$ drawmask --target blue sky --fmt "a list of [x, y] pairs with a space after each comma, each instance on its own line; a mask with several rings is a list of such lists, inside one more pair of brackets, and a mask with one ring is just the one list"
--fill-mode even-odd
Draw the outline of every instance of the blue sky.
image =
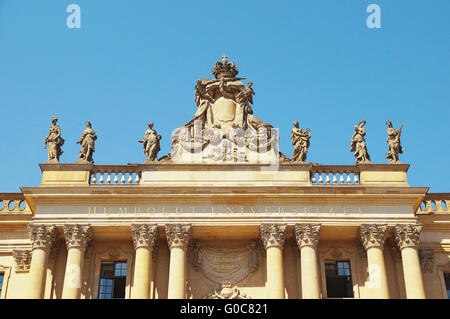
[[[280, 149], [291, 157], [290, 132], [293, 120], [298, 120], [302, 128], [310, 127], [312, 137], [307, 161], [325, 164], [354, 164], [354, 155], [349, 151], [353, 126], [362, 119], [366, 120], [368, 150], [374, 163], [387, 163], [386, 120], [391, 120], [396, 128], [403, 124], [402, 143], [405, 150], [400, 161], [411, 164], [408, 174], [409, 185], [431, 187], [430, 192], [450, 192], [450, 149], [448, 125], [450, 118], [450, 1], [376, 0], [243, 1], [49, 0], [42, 1], [0, 0], [0, 103], [2, 112], [0, 134], [2, 140], [0, 192], [17, 192], [21, 186], [38, 186], [42, 178], [38, 164], [48, 160], [43, 145], [53, 115], [58, 116], [65, 142], [61, 163], [75, 163], [80, 148], [76, 142], [80, 137], [86, 120], [90, 121], [98, 136], [94, 157], [96, 164], [142, 163], [145, 158], [138, 140], [142, 138], [148, 121], [154, 121], [155, 129], [162, 135], [160, 156], [169, 153], [171, 131], [185, 123], [195, 114], [194, 87], [197, 79], [211, 77], [211, 67], [225, 52], [237, 65], [241, 76], [254, 83], [254, 115], [280, 129]], [[373, 2], [381, 7], [381, 29], [368, 29], [366, 7]], [[66, 8], [73, 2], [81, 7], [81, 29], [68, 29]]]

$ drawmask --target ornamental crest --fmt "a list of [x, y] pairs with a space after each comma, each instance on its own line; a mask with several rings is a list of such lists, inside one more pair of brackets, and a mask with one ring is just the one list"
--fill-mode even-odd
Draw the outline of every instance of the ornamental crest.
[[256, 245], [254, 242], [250, 245], [232, 248], [212, 247], [202, 247], [201, 245], [197, 244], [194, 251], [193, 262], [194, 269], [201, 271], [203, 275], [214, 283], [221, 284], [225, 282], [236, 283], [246, 278], [251, 272], [255, 271], [258, 265], [258, 255]]

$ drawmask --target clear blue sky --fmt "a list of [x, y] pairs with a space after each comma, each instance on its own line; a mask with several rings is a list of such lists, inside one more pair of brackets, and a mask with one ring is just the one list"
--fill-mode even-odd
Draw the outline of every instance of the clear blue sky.
[[[386, 120], [391, 120], [396, 128], [403, 124], [402, 143], [405, 151], [400, 160], [411, 165], [408, 175], [410, 186], [429, 186], [431, 192], [450, 192], [450, 145], [449, 141], [450, 97], [450, 1], [376, 0], [241, 1], [51, 0], [40, 1], [0, 0], [0, 89], [1, 121], [0, 192], [17, 192], [21, 186], [38, 186], [42, 180], [38, 164], [48, 160], [43, 145], [53, 115], [58, 116], [65, 143], [61, 163], [75, 163], [80, 148], [76, 142], [80, 137], [86, 120], [91, 121], [98, 136], [94, 157], [96, 164], [122, 164], [143, 162], [145, 157], [137, 140], [142, 138], [148, 121], [154, 121], [156, 130], [162, 135], [160, 156], [169, 153], [171, 131], [185, 123], [195, 114], [194, 88], [197, 78], [212, 77], [211, 68], [224, 52], [236, 63], [242, 76], [254, 82], [255, 97], [253, 109], [256, 116], [280, 129], [282, 152], [291, 157], [290, 132], [293, 120], [298, 120], [302, 128], [310, 127], [312, 136], [308, 161], [326, 164], [354, 164], [354, 157], [350, 150], [350, 140], [354, 125], [362, 119], [366, 120], [368, 150], [374, 163], [387, 163]], [[66, 8], [71, 2], [81, 6], [81, 29], [68, 29]], [[381, 29], [368, 29], [366, 7], [373, 2], [381, 7]]]

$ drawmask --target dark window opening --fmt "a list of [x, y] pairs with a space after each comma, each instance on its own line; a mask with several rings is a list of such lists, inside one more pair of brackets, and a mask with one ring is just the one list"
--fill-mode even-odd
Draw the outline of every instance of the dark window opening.
[[444, 273], [444, 279], [446, 287], [447, 297], [449, 300], [450, 298], [450, 273]]
[[126, 261], [120, 261], [116, 262], [103, 262], [101, 266], [100, 278], [99, 293], [99, 299], [106, 299], [125, 298], [126, 279], [127, 269], [127, 265]]
[[326, 261], [325, 264], [326, 281], [327, 297], [330, 298], [353, 298], [353, 288], [351, 275], [350, 262], [348, 261]]
[[4, 273], [0, 273], [0, 297], [2, 293], [3, 282], [4, 280]]

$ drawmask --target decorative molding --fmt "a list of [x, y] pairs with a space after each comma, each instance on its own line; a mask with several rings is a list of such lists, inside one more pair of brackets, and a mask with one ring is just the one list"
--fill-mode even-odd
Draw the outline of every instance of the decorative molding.
[[271, 247], [278, 247], [283, 249], [285, 241], [287, 225], [281, 224], [262, 224], [260, 227], [260, 233], [261, 239], [266, 250]]
[[248, 295], [240, 291], [240, 289], [236, 286], [233, 287], [231, 283], [227, 281], [224, 281], [221, 285], [214, 288], [213, 291], [204, 296], [203, 299], [251, 299]]
[[360, 232], [361, 242], [365, 250], [372, 248], [378, 248], [383, 250], [385, 242], [386, 237], [387, 225], [369, 224], [362, 224], [360, 227]]
[[93, 239], [93, 231], [90, 225], [72, 224], [68, 224], [63, 226], [65, 240], [67, 249], [74, 248], [85, 248], [90, 245]]
[[294, 231], [298, 247], [301, 248], [306, 246], [310, 246], [315, 248], [317, 247], [320, 235], [320, 231], [321, 225], [319, 224], [295, 224]]
[[13, 250], [12, 254], [14, 259], [16, 263], [15, 271], [18, 272], [28, 272], [30, 268], [31, 260], [31, 250]]
[[32, 244], [32, 249], [46, 249], [48, 250], [56, 246], [56, 241], [57, 231], [56, 226], [52, 225], [34, 224], [29, 224], [28, 229], [30, 237]]
[[165, 226], [165, 230], [168, 243], [169, 249], [176, 248], [181, 248], [186, 250], [192, 238], [192, 229], [191, 225], [184, 224], [168, 224]]
[[434, 251], [432, 248], [426, 247], [420, 247], [419, 250], [419, 255], [421, 267], [422, 271], [431, 272], [433, 269], [433, 259]]
[[400, 250], [407, 248], [413, 248], [417, 249], [419, 245], [422, 226], [421, 224], [416, 225], [408, 224], [396, 224], [393, 233], [393, 237], [396, 243]]
[[155, 247], [158, 235], [158, 229], [157, 225], [149, 224], [131, 224], [131, 231], [133, 242], [135, 249], [143, 247], [149, 248], [153, 248]]

